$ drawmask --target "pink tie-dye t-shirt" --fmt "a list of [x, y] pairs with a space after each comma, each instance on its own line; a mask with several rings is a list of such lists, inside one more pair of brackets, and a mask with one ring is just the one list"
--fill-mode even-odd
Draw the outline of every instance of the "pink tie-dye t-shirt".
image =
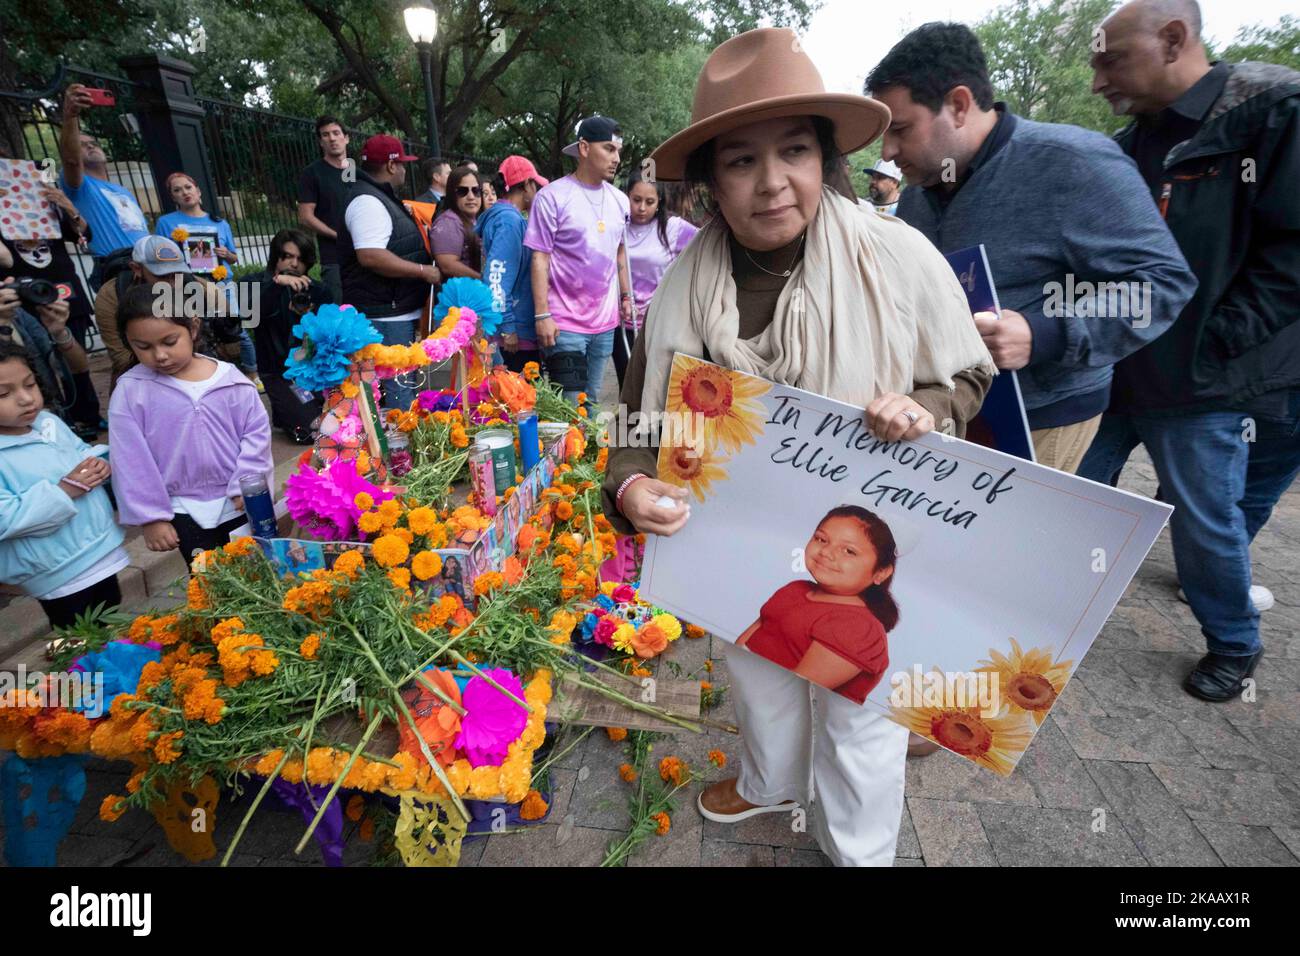
[[639, 328], [644, 324], [649, 303], [668, 266], [685, 247], [699, 229], [680, 217], [672, 216], [666, 222], [667, 247], [661, 242], [657, 221], [641, 225], [629, 223], [627, 233], [626, 246], [632, 280], [636, 311], [634, 327]]
[[[597, 187], [587, 187], [570, 174], [553, 182], [537, 193], [530, 210], [524, 245], [533, 250], [551, 255], [548, 309], [559, 330], [591, 334], [603, 333], [617, 326], [619, 321], [619, 287], [617, 273], [617, 251], [625, 236], [629, 205], [626, 195], [606, 182]], [[598, 222], [604, 221], [604, 232], [600, 231]]]

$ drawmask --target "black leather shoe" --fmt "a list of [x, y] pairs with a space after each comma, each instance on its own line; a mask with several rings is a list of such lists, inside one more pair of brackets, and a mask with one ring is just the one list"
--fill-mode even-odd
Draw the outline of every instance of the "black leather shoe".
[[1251, 676], [1263, 654], [1263, 647], [1256, 653], [1249, 656], [1228, 656], [1210, 652], [1201, 659], [1183, 683], [1184, 690], [1193, 696], [1211, 702], [1225, 702], [1239, 697], [1243, 690], [1242, 682]]

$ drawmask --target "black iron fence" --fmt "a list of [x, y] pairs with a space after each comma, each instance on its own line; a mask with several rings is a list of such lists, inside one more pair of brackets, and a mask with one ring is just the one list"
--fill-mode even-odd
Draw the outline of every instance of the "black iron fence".
[[[176, 99], [175, 90], [161, 91], [137, 80], [69, 66], [50, 90], [33, 92], [0, 91], [0, 105], [18, 124], [26, 157], [55, 172], [61, 165], [59, 146], [63, 89], [75, 82], [112, 91], [116, 106], [87, 109], [81, 116], [81, 130], [98, 138], [106, 153], [109, 178], [131, 191], [152, 225], [161, 214], [175, 208], [164, 188], [167, 175], [180, 170], [213, 187], [204, 191], [204, 209], [228, 219], [235, 237], [241, 267], [264, 265], [272, 236], [281, 228], [297, 225], [296, 196], [300, 172], [320, 155], [313, 119], [291, 116], [206, 97], [193, 96], [190, 107], [202, 112], [200, 144], [187, 141], [182, 151], [160, 149], [147, 130], [156, 130]], [[422, 163], [408, 177], [404, 192], [411, 199], [428, 188]], [[88, 289], [93, 264], [90, 256], [70, 247], [79, 275]], [[454, 162], [473, 159], [486, 176], [495, 173], [496, 159], [453, 153], [445, 155]], [[354, 157], [365, 138], [377, 130], [348, 129]], [[407, 152], [424, 158], [430, 154], [425, 143], [403, 140]], [[167, 60], [163, 68], [183, 76], [189, 65]]]

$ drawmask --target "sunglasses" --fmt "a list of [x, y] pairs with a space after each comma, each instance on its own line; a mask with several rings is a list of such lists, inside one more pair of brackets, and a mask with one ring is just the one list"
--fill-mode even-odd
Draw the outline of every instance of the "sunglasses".
[[456, 189], [456, 194], [458, 198], [462, 198], [468, 195], [479, 196], [481, 195], [481, 186], [458, 186]]

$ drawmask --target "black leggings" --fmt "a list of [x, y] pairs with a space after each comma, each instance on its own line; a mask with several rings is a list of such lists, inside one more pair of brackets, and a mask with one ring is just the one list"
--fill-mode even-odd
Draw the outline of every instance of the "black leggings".
[[[632, 350], [634, 350], [638, 333], [618, 326], [614, 331], [613, 359], [615, 364], [620, 393], [623, 385]], [[627, 337], [627, 346], [624, 345], [624, 332]]]
[[116, 573], [80, 591], [63, 597], [39, 601], [52, 626], [56, 628], [64, 628], [72, 626], [81, 613], [102, 603], [111, 609], [120, 605], [122, 597]]
[[188, 514], [180, 513], [174, 515], [171, 522], [177, 533], [179, 540], [179, 550], [188, 567], [198, 550], [213, 550], [229, 543], [231, 532], [245, 523], [247, 518], [241, 516], [230, 520], [212, 529], [201, 528]]

